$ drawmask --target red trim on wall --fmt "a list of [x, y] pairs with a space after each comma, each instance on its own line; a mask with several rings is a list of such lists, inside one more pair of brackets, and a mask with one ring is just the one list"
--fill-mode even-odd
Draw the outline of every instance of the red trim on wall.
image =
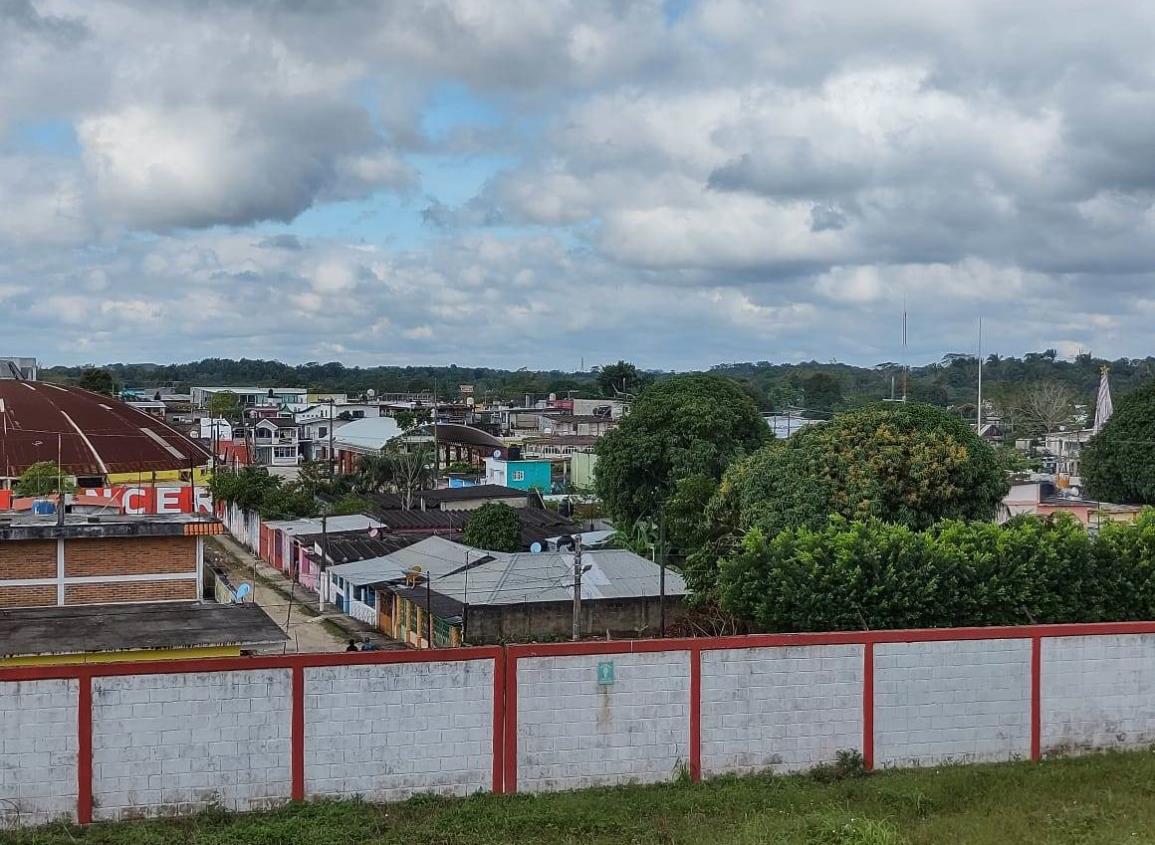
[[28, 667], [0, 668], [0, 682], [75, 678], [82, 674], [99, 677], [284, 669], [403, 663], [459, 662], [483, 659], [497, 659], [502, 653], [501, 647], [493, 646], [348, 653], [341, 652], [267, 656], [238, 657], [98, 664], [81, 664]]
[[504, 790], [505, 695], [506, 657], [504, 653], [494, 658], [494, 676], [492, 730], [492, 791], [496, 794], [502, 794]]
[[864, 643], [863, 652], [863, 712], [862, 725], [863, 729], [862, 754], [866, 771], [873, 771], [874, 765], [874, 643]]
[[1031, 711], [1030, 715], [1031, 739], [1031, 761], [1038, 761], [1041, 756], [1041, 700], [1042, 638], [1037, 636], [1032, 638], [1031, 659]]
[[303, 801], [305, 797], [305, 688], [304, 668], [295, 665], [292, 669], [291, 734], [291, 800], [296, 801]]
[[503, 743], [503, 793], [512, 794], [517, 793], [517, 731], [518, 719], [517, 690], [517, 676], [518, 660], [516, 655], [507, 650], [506, 655], [505, 673]]
[[78, 687], [77, 714], [78, 718], [77, 751], [77, 823], [83, 825], [90, 824], [92, 820], [93, 802], [93, 762], [92, 739], [93, 729], [92, 696], [92, 677], [82, 673], [77, 679]]
[[701, 650], [693, 647], [689, 653], [690, 666], [689, 715], [689, 772], [692, 783], [701, 781]]

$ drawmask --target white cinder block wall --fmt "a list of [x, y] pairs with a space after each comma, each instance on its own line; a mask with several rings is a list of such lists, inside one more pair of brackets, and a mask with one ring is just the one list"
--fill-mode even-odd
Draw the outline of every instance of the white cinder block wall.
[[804, 770], [834, 759], [840, 750], [861, 750], [863, 737], [863, 645], [706, 650], [701, 653], [701, 761], [703, 776], [770, 770], [781, 772]]
[[0, 682], [0, 828], [41, 824], [60, 818], [75, 819], [77, 795], [78, 701], [78, 683], [74, 680], [45, 680], [39, 681]]
[[951, 762], [995, 761], [1030, 757], [1031, 640], [1027, 639], [994, 639], [966, 641], [876, 644], [874, 659], [874, 733], [876, 766], [915, 766]]
[[290, 746], [291, 673], [289, 669], [111, 677], [93, 679], [93, 818], [114, 819], [128, 816], [186, 814], [214, 804], [239, 811], [263, 808], [288, 800], [291, 793]]
[[1147, 746], [1155, 742], [1155, 635], [1119, 635], [1043, 639], [1041, 646], [1041, 744], [1043, 753], [1073, 753], [1097, 749]]
[[[689, 653], [684, 651], [652, 653], [522, 658], [517, 661], [517, 789], [522, 792], [548, 791], [633, 782], [649, 782], [673, 779], [681, 765], [689, 764]], [[598, 663], [614, 663], [614, 684], [598, 685]]]
[[362, 795], [371, 800], [394, 801], [422, 792], [457, 795], [491, 790], [493, 783], [494, 660], [482, 660], [345, 666], [305, 670], [305, 785], [307, 797]]

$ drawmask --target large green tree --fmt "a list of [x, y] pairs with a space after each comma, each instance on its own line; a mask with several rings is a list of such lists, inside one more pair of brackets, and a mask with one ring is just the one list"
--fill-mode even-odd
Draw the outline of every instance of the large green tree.
[[491, 551], [515, 552], [521, 549], [521, 538], [520, 521], [517, 513], [513, 508], [501, 503], [491, 502], [483, 505], [470, 513], [463, 532], [463, 541], [470, 546]]
[[601, 367], [596, 379], [603, 395], [612, 397], [620, 393], [634, 393], [643, 385], [643, 378], [636, 366], [623, 360], [619, 360], [616, 364], [611, 364]]
[[618, 428], [601, 437], [597, 446], [596, 488], [607, 510], [618, 525], [632, 526], [641, 518], [654, 519], [677, 489], [703, 502], [703, 485], [708, 491], [734, 459], [753, 452], [771, 439], [771, 434], [750, 396], [731, 379], [706, 375], [679, 375], [660, 381], [645, 390]]
[[111, 396], [116, 393], [116, 382], [114, 376], [108, 369], [100, 368], [87, 368], [81, 372], [78, 382], [78, 386], [87, 390]]
[[1151, 382], [1119, 400], [1113, 414], [1103, 428], [1083, 449], [1081, 472], [1086, 494], [1091, 498], [1114, 503], [1155, 504], [1155, 382]]
[[991, 520], [1010, 485], [994, 450], [957, 416], [932, 406], [913, 403], [879, 403], [836, 415], [832, 420], [808, 427], [786, 440], [776, 441], [730, 468], [704, 513], [685, 573], [696, 590], [709, 593], [716, 583], [718, 558], [752, 528], [770, 539], [782, 531], [799, 527], [821, 528], [833, 514], [851, 520], [876, 519], [917, 529], [927, 528], [940, 519]]

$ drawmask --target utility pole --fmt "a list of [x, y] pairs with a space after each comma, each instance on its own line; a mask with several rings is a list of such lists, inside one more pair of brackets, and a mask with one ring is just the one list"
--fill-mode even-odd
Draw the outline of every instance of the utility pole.
[[983, 364], [982, 341], [982, 319], [980, 315], [978, 322], [978, 391], [977, 417], [976, 432], [980, 437], [982, 436], [983, 414], [982, 382]]
[[318, 597], [318, 613], [323, 616], [325, 609], [325, 598], [328, 588], [328, 582], [326, 569], [329, 556], [329, 551], [327, 535], [327, 513], [323, 513], [321, 517], [322, 529], [322, 559], [320, 563], [318, 578], [319, 582]]
[[572, 641], [579, 641], [581, 634], [581, 590], [582, 568], [582, 544], [580, 531], [574, 538], [574, 575], [573, 598]]
[[434, 644], [433, 639], [433, 633], [434, 629], [433, 620], [433, 616], [431, 610], [431, 583], [432, 579], [431, 574], [426, 573], [426, 612], [427, 634], [427, 648], [433, 648]]
[[659, 516], [659, 535], [658, 540], [660, 551], [659, 590], [659, 636], [663, 638], [666, 636], [666, 558], [664, 505]]
[[57, 524], [63, 527], [64, 523], [65, 495], [63, 481], [62, 456], [62, 434], [58, 432], [58, 458], [57, 456], [58, 483]]

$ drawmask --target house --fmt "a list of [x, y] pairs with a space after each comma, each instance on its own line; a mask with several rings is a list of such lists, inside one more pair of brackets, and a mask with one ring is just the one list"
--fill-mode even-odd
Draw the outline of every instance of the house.
[[191, 404], [198, 409], [205, 409], [212, 397], [219, 393], [231, 393], [237, 396], [240, 404], [243, 408], [298, 403], [303, 403], [308, 393], [306, 388], [276, 388], [224, 386], [225, 387], [192, 387], [190, 393]]
[[525, 490], [535, 490], [548, 492], [552, 490], [552, 464], [550, 460], [542, 458], [522, 458], [520, 449], [512, 448], [508, 451], [509, 457], [485, 457], [485, 484], [490, 485], [497, 485]]
[[1015, 481], [1002, 501], [997, 521], [1003, 522], [1015, 516], [1023, 515], [1048, 516], [1063, 513], [1073, 517], [1089, 530], [1095, 531], [1108, 522], [1129, 522], [1135, 520], [1143, 508], [1139, 506], [1108, 503], [1085, 499], [1080, 494], [1078, 488], [1061, 488], [1048, 478], [1036, 477]]
[[311, 590], [317, 591], [321, 568], [309, 554], [314, 547], [312, 540], [300, 541], [299, 537], [311, 537], [319, 533], [351, 531], [367, 532], [383, 527], [378, 519], [359, 514], [318, 518], [306, 518], [294, 520], [272, 520], [261, 523], [257, 552], [260, 558], [286, 574], [289, 578]]
[[[574, 554], [569, 551], [506, 554], [475, 549], [438, 537], [432, 537], [375, 561], [361, 561], [340, 573], [362, 596], [362, 606], [372, 607], [384, 632], [417, 648], [429, 647], [429, 616], [433, 616], [433, 645], [531, 640], [570, 635], [572, 624]], [[661, 584], [660, 566], [625, 550], [586, 550], [583, 554], [581, 633], [631, 635], [658, 628]], [[671, 570], [665, 573], [665, 599], [668, 617], [679, 615], [687, 588], [681, 576]]]
[[295, 466], [300, 462], [298, 425], [292, 417], [277, 417], [258, 420], [250, 429], [254, 457], [257, 463], [266, 466]]
[[548, 411], [538, 415], [538, 430], [545, 435], [572, 436], [587, 436], [600, 437], [617, 426], [618, 421], [608, 416], [594, 415], [578, 415], [555, 411]]
[[396, 420], [390, 417], [367, 417], [347, 423], [336, 430], [333, 439], [335, 455], [341, 471], [345, 473], [354, 473], [362, 455], [379, 454], [384, 447], [401, 433]]
[[764, 414], [763, 418], [771, 429], [776, 439], [785, 439], [804, 428], [819, 422], [821, 420], [810, 419], [791, 412], [786, 413]]
[[996, 422], [988, 422], [978, 426], [971, 426], [976, 429], [976, 433], [985, 441], [992, 444], [1000, 444], [1004, 442], [1005, 436], [1004, 432], [1000, 424]]
[[242, 648], [284, 641], [282, 631], [255, 605], [222, 607], [205, 603], [203, 537], [221, 533], [222, 525], [212, 516], [197, 514], [68, 516], [60, 520], [55, 516], [14, 515], [0, 518], [0, 665], [111, 661], [127, 659], [175, 659], [240, 655]]
[[1092, 427], [1072, 430], [1048, 433], [1044, 437], [1044, 450], [1055, 458], [1055, 471], [1059, 474], [1072, 479], [1072, 483], [1077, 483], [1076, 479], [1081, 475], [1081, 457], [1082, 447], [1094, 437], [1095, 431]]

